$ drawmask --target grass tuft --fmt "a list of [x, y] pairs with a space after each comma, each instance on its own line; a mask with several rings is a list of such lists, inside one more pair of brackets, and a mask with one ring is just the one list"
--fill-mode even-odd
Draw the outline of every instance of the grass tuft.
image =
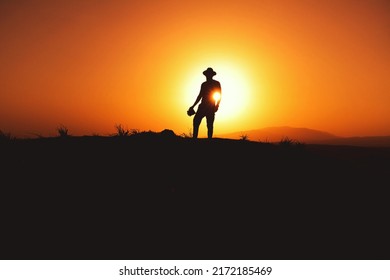
[[281, 139], [279, 143], [279, 146], [284, 147], [295, 147], [301, 149], [305, 148], [306, 145], [305, 144], [300, 142], [296, 140], [291, 139], [287, 137], [285, 137]]
[[279, 144], [280, 146], [287, 147], [293, 146], [295, 142], [296, 141], [287, 137], [283, 137], [280, 141]]
[[191, 129], [190, 128], [188, 133], [184, 133], [180, 134], [181, 137], [186, 138], [193, 138], [193, 134]]
[[129, 131], [126, 127], [126, 129], [121, 125], [123, 124], [116, 124], [115, 127], [117, 132], [116, 132], [115, 136], [124, 137], [129, 136], [130, 134], [130, 129]]
[[0, 141], [3, 142], [8, 142], [15, 139], [15, 137], [12, 137], [11, 133], [7, 133], [2, 131], [1, 129], [0, 132]]
[[57, 132], [59, 136], [59, 137], [64, 138], [71, 136], [69, 135], [69, 131], [68, 129], [65, 125], [61, 124], [57, 127]]
[[133, 129], [123, 128], [125, 127], [121, 124], [116, 124], [115, 126], [116, 130], [116, 134], [113, 135], [115, 136], [124, 137], [132, 135], [135, 135], [140, 133], [142, 132], [138, 129]]
[[248, 141], [249, 140], [249, 136], [247, 134], [243, 134], [239, 136], [239, 139], [243, 141]]

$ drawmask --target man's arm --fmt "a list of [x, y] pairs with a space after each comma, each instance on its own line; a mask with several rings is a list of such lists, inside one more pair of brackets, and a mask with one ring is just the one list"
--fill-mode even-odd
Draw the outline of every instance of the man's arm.
[[194, 103], [190, 108], [192, 108], [198, 104], [201, 99], [202, 95], [201, 92], [202, 94], [202, 89], [203, 85], [202, 84], [201, 89]]
[[199, 94], [194, 103], [191, 107], [193, 107], [197, 105], [201, 99], [201, 95]]

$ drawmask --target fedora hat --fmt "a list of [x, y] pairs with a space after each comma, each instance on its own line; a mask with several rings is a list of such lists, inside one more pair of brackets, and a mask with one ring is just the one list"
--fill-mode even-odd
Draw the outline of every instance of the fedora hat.
[[203, 70], [203, 74], [206, 76], [212, 76], [216, 75], [216, 72], [210, 67], [208, 67], [204, 72]]

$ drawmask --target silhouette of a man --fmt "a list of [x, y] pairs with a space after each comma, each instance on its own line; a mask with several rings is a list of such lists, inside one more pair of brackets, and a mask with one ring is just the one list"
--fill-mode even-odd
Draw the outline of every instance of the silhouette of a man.
[[191, 110], [201, 101], [197, 111], [193, 119], [193, 137], [195, 140], [198, 136], [199, 127], [203, 118], [206, 117], [207, 126], [208, 138], [211, 139], [213, 135], [213, 129], [215, 117], [215, 113], [218, 110], [221, 99], [221, 85], [219, 81], [213, 79], [213, 76], [217, 73], [209, 66], [203, 73], [206, 77], [206, 81], [201, 84], [201, 88], [199, 94], [196, 99], [193, 105], [188, 109]]

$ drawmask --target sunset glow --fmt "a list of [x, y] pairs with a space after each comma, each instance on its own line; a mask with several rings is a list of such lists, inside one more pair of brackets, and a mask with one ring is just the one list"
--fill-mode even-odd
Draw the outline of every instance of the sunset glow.
[[[304, 127], [325, 131], [341, 136], [390, 135], [390, 67], [390, 5], [388, 1], [375, 0], [369, 1], [292, 1], [286, 0], [198, 1], [69, 1], [0, 1], [0, 60], [0, 130], [17, 136], [54, 135], [59, 124], [64, 124], [73, 135], [99, 134], [106, 135], [114, 132], [117, 123], [131, 129], [159, 131], [172, 128], [177, 134], [188, 133], [192, 126], [192, 119], [186, 115], [187, 108], [193, 104], [205, 78], [202, 72], [210, 66], [218, 73], [213, 78], [221, 82], [222, 89], [220, 106], [215, 119], [215, 135], [274, 126], [287, 126]], [[205, 125], [201, 124], [199, 136], [205, 136]]]

